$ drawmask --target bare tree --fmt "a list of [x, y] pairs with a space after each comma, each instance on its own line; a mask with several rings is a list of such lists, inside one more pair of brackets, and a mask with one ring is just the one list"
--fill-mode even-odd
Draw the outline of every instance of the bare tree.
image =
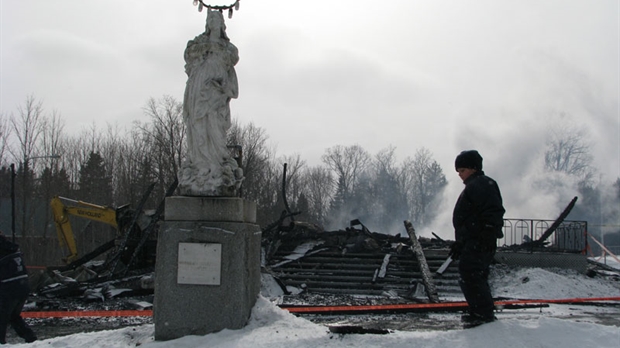
[[372, 172], [369, 176], [370, 181], [369, 186], [366, 190], [369, 198], [362, 200], [367, 207], [367, 213], [369, 217], [368, 222], [387, 230], [391, 228], [397, 221], [399, 225], [402, 221], [409, 219], [408, 214], [408, 206], [405, 192], [399, 184], [400, 171], [397, 167], [395, 151], [396, 147], [390, 146], [378, 152], [372, 164]]
[[344, 201], [346, 201], [358, 182], [359, 178], [371, 162], [371, 158], [367, 151], [358, 145], [354, 145], [346, 147], [341, 145], [337, 145], [327, 149], [325, 154], [322, 156], [322, 160], [331, 170], [335, 172], [340, 183]]
[[353, 216], [359, 217], [365, 215], [366, 206], [355, 203], [366, 200], [363, 196], [370, 193], [370, 180], [365, 176], [371, 162], [371, 157], [368, 152], [358, 145], [346, 146], [338, 145], [327, 149], [325, 153], [322, 157], [322, 161], [335, 173], [336, 180], [335, 191], [326, 223], [328, 228], [340, 226]]
[[31, 95], [27, 97], [24, 105], [18, 106], [18, 117], [11, 117], [10, 121], [15, 135], [18, 141], [18, 149], [15, 149], [14, 156], [18, 159], [22, 159], [25, 164], [27, 158], [34, 156], [36, 152], [39, 138], [43, 131], [44, 118], [42, 102]]
[[6, 160], [5, 156], [8, 151], [9, 140], [11, 133], [11, 129], [9, 125], [9, 119], [4, 116], [4, 114], [0, 114], [0, 166], [4, 165]]
[[227, 135], [227, 141], [229, 145], [241, 146], [242, 152], [242, 167], [244, 174], [244, 179], [242, 189], [242, 194], [244, 198], [256, 202], [257, 206], [257, 223], [263, 225], [269, 224], [278, 218], [281, 211], [281, 207], [278, 203], [280, 192], [282, 173], [282, 167], [275, 159], [275, 150], [267, 145], [268, 137], [264, 129], [256, 126], [252, 123], [246, 125], [242, 125], [234, 118]]
[[[124, 135], [118, 125], [119, 124], [107, 124], [106, 127], [105, 132], [100, 132], [101, 140], [98, 153], [103, 158], [103, 171], [110, 179], [112, 194], [109, 201], [100, 200], [106, 204], [117, 205], [127, 203], [125, 202], [120, 202], [115, 199], [117, 195], [116, 193], [119, 192], [117, 184], [118, 176], [118, 170], [117, 166], [121, 148], [124, 142]], [[146, 158], [149, 154], [144, 154]]]
[[10, 118], [14, 134], [18, 142], [18, 149], [13, 149], [13, 154], [16, 159], [21, 159], [21, 181], [19, 186], [22, 188], [21, 227], [22, 236], [26, 236], [29, 232], [30, 226], [26, 224], [32, 217], [32, 209], [28, 209], [28, 203], [29, 199], [32, 195], [32, 190], [31, 179], [32, 175], [29, 163], [30, 159], [37, 154], [39, 138], [43, 131], [44, 118], [43, 111], [42, 102], [38, 100], [32, 94], [26, 98], [24, 105], [18, 106], [18, 115]]
[[[115, 142], [117, 149], [115, 153], [113, 178], [113, 184], [115, 191], [114, 204], [119, 205], [138, 202], [147, 186], [154, 181], [158, 181], [157, 166], [154, 162], [157, 157], [153, 150], [154, 146], [151, 137], [142, 130], [143, 126], [137, 126], [130, 130], [127, 136], [120, 138]], [[161, 198], [159, 194], [152, 194], [156, 201]], [[164, 183], [160, 183], [160, 190]]]
[[[41, 147], [42, 153], [52, 155], [61, 155], [64, 145], [63, 141], [65, 137], [64, 132], [65, 123], [58, 111], [54, 110], [50, 116], [43, 119], [41, 123], [42, 127], [41, 140]], [[59, 163], [58, 161], [54, 161], [54, 163]]]
[[84, 153], [84, 149], [86, 145], [83, 137], [79, 136], [71, 136], [66, 139], [66, 146], [65, 150], [62, 154], [61, 161], [63, 166], [66, 168], [68, 177], [71, 184], [71, 189], [74, 191], [78, 190], [80, 164], [85, 162], [87, 157]]
[[571, 122], [569, 118], [561, 114], [561, 123], [555, 125], [548, 133], [547, 144], [547, 148], [545, 152], [545, 168], [550, 171], [563, 172], [569, 175], [577, 177], [583, 181], [587, 181], [591, 180], [593, 171], [591, 165], [593, 158], [590, 152], [590, 143], [586, 141], [587, 135], [587, 129], [583, 126], [578, 126]]
[[[150, 116], [151, 120], [150, 127], [143, 128], [143, 131], [147, 133], [153, 146], [151, 150], [151, 154], [154, 159], [154, 164], [159, 178], [158, 182], [169, 184], [175, 179], [183, 157], [184, 140], [186, 131], [182, 113], [182, 103], [170, 96], [164, 95], [161, 99], [157, 100], [151, 98], [144, 109], [145, 113]], [[161, 189], [165, 189], [162, 185]]]
[[[63, 186], [56, 177], [59, 172], [60, 160], [49, 158], [43, 158], [45, 165], [40, 178], [36, 197], [40, 199], [43, 203], [44, 215], [46, 218], [50, 216], [50, 207], [48, 203], [54, 195], [59, 195], [59, 190]], [[42, 153], [48, 155], [62, 156], [63, 150], [63, 136], [64, 123], [59, 113], [54, 110], [50, 117], [44, 118], [42, 122], [41, 147]], [[43, 237], [46, 237], [50, 224], [44, 222], [38, 229], [42, 231]]]
[[268, 137], [264, 129], [256, 126], [252, 123], [245, 125], [241, 125], [238, 120], [234, 119], [228, 133], [228, 137], [227, 141], [229, 145], [237, 145], [241, 147], [242, 151], [242, 167], [244, 172], [243, 195], [248, 199], [258, 202], [262, 201], [261, 196], [265, 189], [263, 185], [270, 181], [269, 179], [272, 175], [273, 170], [270, 166], [274, 151], [269, 148], [267, 144]]
[[335, 182], [331, 173], [328, 169], [320, 166], [314, 166], [316, 167], [307, 168], [304, 172], [302, 181], [305, 185], [303, 191], [309, 203], [309, 215], [313, 221], [323, 226], [325, 224], [327, 215], [329, 210], [330, 201], [333, 199], [334, 187]]
[[[282, 171], [283, 166], [286, 162], [287, 166], [286, 187], [287, 200], [296, 210], [297, 202], [301, 194], [303, 194], [302, 172], [306, 165], [306, 161], [302, 160], [300, 154], [296, 153], [288, 156], [282, 156], [277, 162]], [[279, 178], [283, 178], [281, 174]], [[301, 212], [306, 214], [309, 212]]]
[[424, 147], [416, 151], [414, 158], [406, 158], [403, 164], [401, 180], [402, 186], [406, 192], [407, 199], [410, 209], [411, 218], [419, 225], [423, 225], [429, 223], [436, 214], [436, 209], [431, 209], [436, 207], [442, 192], [447, 184], [447, 181], [440, 165], [433, 159], [430, 151]]

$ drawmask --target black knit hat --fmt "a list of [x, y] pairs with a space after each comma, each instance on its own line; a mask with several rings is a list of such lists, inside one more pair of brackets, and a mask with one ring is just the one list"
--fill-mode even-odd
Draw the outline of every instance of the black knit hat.
[[479, 153], [475, 150], [467, 150], [462, 152], [456, 157], [455, 164], [455, 169], [462, 168], [469, 168], [478, 170], [482, 170], [482, 163], [483, 159]]

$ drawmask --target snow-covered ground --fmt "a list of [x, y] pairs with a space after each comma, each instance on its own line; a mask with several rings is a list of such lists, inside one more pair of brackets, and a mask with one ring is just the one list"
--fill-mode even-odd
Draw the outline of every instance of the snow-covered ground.
[[[577, 311], [581, 315], [574, 315], [575, 305], [552, 305], [548, 308], [521, 310], [518, 315], [498, 313], [498, 321], [468, 330], [461, 329], [444, 331], [432, 330], [402, 331], [394, 330], [384, 335], [362, 334], [333, 334], [327, 327], [293, 315], [273, 304], [274, 299], [260, 295], [247, 326], [239, 330], [227, 330], [203, 336], [189, 336], [166, 342], [156, 342], [153, 338], [155, 327], [151, 324], [108, 331], [77, 334], [35, 342], [28, 347], [198, 347], [270, 347], [302, 348], [309, 347], [425, 347], [429, 348], [488, 347], [564, 347], [620, 347], [620, 307], [589, 307], [585, 310]], [[617, 277], [600, 277], [590, 278], [572, 271], [529, 268], [496, 270], [491, 281], [495, 296], [533, 299], [600, 297], [620, 297], [620, 282]], [[588, 317], [588, 313], [602, 314], [614, 319], [609, 323], [604, 324]], [[265, 291], [266, 296], [272, 296], [273, 291]]]

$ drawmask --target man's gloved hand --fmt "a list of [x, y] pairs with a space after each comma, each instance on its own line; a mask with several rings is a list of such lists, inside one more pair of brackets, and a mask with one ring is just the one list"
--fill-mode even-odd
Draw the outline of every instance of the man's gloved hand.
[[480, 250], [484, 252], [494, 252], [496, 248], [497, 241], [496, 232], [496, 228], [491, 225], [485, 225], [482, 230], [478, 237], [478, 241], [480, 246]]
[[449, 255], [454, 260], [458, 260], [462, 251], [464, 244], [462, 241], [456, 241], [451, 245]]

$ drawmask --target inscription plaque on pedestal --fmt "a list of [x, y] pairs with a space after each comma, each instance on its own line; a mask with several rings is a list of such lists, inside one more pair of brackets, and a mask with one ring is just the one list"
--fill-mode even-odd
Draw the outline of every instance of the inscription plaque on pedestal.
[[178, 243], [178, 263], [177, 284], [214, 285], [221, 285], [221, 268], [222, 244], [216, 243]]

